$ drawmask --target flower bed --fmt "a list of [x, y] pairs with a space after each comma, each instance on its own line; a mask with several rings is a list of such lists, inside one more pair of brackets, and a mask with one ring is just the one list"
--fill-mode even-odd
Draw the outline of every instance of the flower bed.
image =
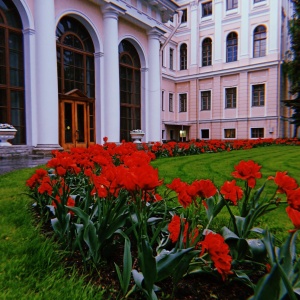
[[[118, 286], [117, 290], [109, 294], [115, 299], [126, 297], [142, 297], [142, 299], [162, 299], [173, 293], [174, 297], [185, 280], [193, 280], [204, 274], [225, 283], [237, 281], [251, 289], [255, 299], [267, 299], [280, 299], [286, 296], [292, 299], [297, 299], [299, 280], [298, 271], [300, 262], [295, 250], [295, 240], [300, 224], [300, 189], [296, 181], [285, 172], [278, 172], [269, 178], [260, 188], [256, 188], [256, 179], [261, 178], [261, 166], [251, 160], [241, 162], [232, 168], [232, 181], [226, 181], [221, 187], [217, 187], [208, 179], [198, 179], [189, 184], [178, 178], [168, 185], [164, 195], [157, 194], [156, 190], [164, 181], [158, 177], [158, 171], [150, 165], [151, 160], [161, 156], [163, 152], [182, 154], [183, 143], [162, 145], [154, 144], [150, 151], [145, 144], [144, 151], [137, 151], [137, 147], [132, 143], [124, 143], [120, 146], [107, 143], [84, 149], [72, 149], [70, 153], [53, 152], [54, 157], [47, 164], [49, 170], [39, 169], [27, 182], [31, 195], [35, 200], [35, 206], [45, 223], [50, 222], [57, 238], [65, 249], [70, 250], [92, 275], [95, 270], [107, 269], [113, 260]], [[279, 249], [274, 246], [274, 237], [268, 230], [254, 227], [258, 219], [263, 215], [275, 209], [283, 203], [288, 204], [287, 213], [294, 225], [287, 239]], [[204, 146], [188, 143], [187, 149], [202, 149], [206, 146], [209, 152], [219, 148], [226, 151], [229, 146], [220, 141], [211, 141]], [[211, 230], [212, 222], [222, 210], [228, 210], [228, 219], [219, 233]], [[269, 181], [274, 181], [278, 188], [270, 200], [260, 196]], [[251, 274], [254, 269], [262, 277], [257, 285]], [[261, 142], [254, 145], [272, 144], [276, 141]], [[285, 194], [287, 201], [280, 200], [279, 194]], [[171, 288], [166, 289], [166, 281]], [[243, 188], [237, 184], [243, 182]], [[296, 140], [291, 141], [298, 144]]]

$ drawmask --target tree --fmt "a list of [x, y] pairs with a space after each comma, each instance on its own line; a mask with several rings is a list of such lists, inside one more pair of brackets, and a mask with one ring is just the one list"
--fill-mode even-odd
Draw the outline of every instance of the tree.
[[294, 125], [294, 137], [297, 137], [297, 132], [300, 125], [300, 0], [293, 0], [294, 6], [294, 13], [293, 17], [290, 21], [289, 26], [289, 30], [291, 41], [291, 48], [292, 58], [289, 62], [285, 63], [285, 66], [290, 83], [289, 93], [295, 97], [291, 100], [284, 100], [284, 105], [293, 109], [293, 114], [292, 114], [290, 123]]

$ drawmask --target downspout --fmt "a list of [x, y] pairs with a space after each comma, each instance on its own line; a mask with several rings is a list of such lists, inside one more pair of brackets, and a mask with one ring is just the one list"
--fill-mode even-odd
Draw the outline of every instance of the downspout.
[[178, 16], [178, 23], [168, 37], [165, 42], [161, 45], [160, 52], [161, 57], [162, 57], [162, 53], [164, 49], [168, 43], [174, 35], [181, 24], [182, 22], [182, 17], [183, 13], [180, 9], [178, 12], [177, 10]]
[[[166, 46], [174, 35], [181, 24], [182, 21], [181, 21], [183, 13], [181, 10], [179, 10], [177, 11], [178, 15], [177, 24], [174, 28], [173, 30], [163, 44], [161, 45], [159, 53], [160, 72], [160, 87], [162, 87], [162, 60], [163, 50], [164, 50]], [[161, 95], [160, 94], [161, 104], [162, 102], [162, 93], [160, 93]], [[161, 120], [163, 119], [161, 118], [160, 118]], [[162, 123], [161, 124], [162, 126]]]

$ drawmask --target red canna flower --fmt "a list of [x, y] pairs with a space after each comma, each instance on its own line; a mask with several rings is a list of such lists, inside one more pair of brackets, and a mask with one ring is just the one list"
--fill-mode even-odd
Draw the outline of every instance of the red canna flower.
[[209, 232], [205, 237], [204, 241], [203, 241], [198, 244], [202, 247], [200, 255], [201, 256], [207, 251], [209, 254], [217, 270], [221, 275], [223, 280], [225, 280], [228, 274], [232, 274], [233, 272], [229, 269], [231, 269], [231, 264], [232, 258], [229, 254], [229, 246], [225, 243], [224, 239], [220, 234], [216, 234], [211, 232]]
[[297, 210], [292, 208], [293, 207], [288, 206], [286, 209], [286, 211], [295, 228], [294, 230], [290, 230], [290, 232], [293, 232], [300, 229], [300, 211]]
[[243, 195], [243, 191], [242, 188], [236, 185], [236, 181], [234, 180], [230, 181], [225, 181], [225, 182], [222, 187], [221, 186], [220, 192], [223, 196], [225, 200], [229, 200], [233, 202], [234, 205], [237, 205], [237, 201], [242, 199]]
[[234, 167], [236, 171], [232, 172], [232, 177], [238, 178], [243, 180], [247, 180], [247, 183], [250, 188], [254, 188], [256, 184], [256, 178], [261, 178], [262, 176], [260, 172], [261, 166], [258, 165], [258, 164], [251, 160], [247, 161], [242, 161], [237, 165]]
[[300, 187], [294, 190], [288, 190], [286, 191], [287, 197], [287, 201], [292, 208], [297, 210], [300, 211]]
[[276, 172], [276, 176], [274, 177], [270, 177], [267, 179], [273, 179], [276, 185], [278, 186], [277, 193], [284, 193], [288, 190], [293, 190], [297, 188], [298, 186], [298, 185], [295, 179], [289, 176], [286, 171], [284, 172]]

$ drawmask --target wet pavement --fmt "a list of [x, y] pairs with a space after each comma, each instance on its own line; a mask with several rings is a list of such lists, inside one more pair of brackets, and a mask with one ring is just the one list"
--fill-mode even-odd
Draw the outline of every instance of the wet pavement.
[[32, 168], [37, 166], [46, 164], [51, 158], [51, 157], [31, 156], [25, 156], [27, 157], [11, 158], [4, 158], [0, 159], [0, 175], [3, 174], [16, 170], [26, 168]]

